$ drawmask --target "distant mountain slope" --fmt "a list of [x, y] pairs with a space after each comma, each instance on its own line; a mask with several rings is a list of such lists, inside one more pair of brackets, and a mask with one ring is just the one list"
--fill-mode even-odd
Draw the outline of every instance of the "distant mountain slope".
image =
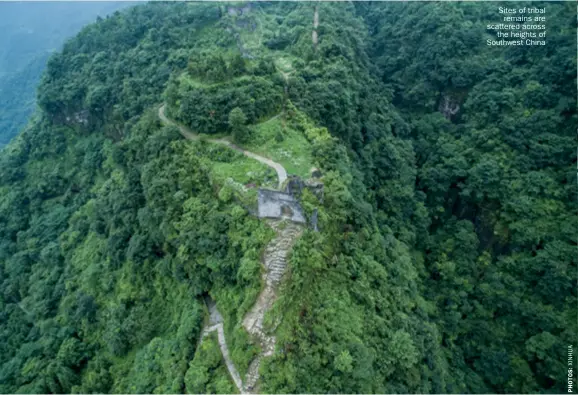
[[86, 24], [95, 20], [97, 16], [104, 16], [133, 3], [123, 2], [0, 2], [0, 149], [23, 127], [34, 108], [36, 87], [49, 55], [60, 49], [66, 39], [70, 38]]

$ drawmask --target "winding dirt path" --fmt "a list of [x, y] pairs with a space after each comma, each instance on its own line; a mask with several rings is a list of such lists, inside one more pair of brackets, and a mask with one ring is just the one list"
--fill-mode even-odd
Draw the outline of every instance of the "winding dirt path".
[[[277, 289], [286, 270], [288, 257], [293, 245], [302, 232], [302, 226], [289, 221], [269, 220], [266, 222], [276, 231], [276, 237], [267, 245], [262, 261], [265, 268], [263, 279], [265, 286], [251, 310], [245, 316], [242, 323], [247, 332], [254, 336], [260, 344], [262, 352], [253, 359], [243, 382], [232, 360], [227, 345], [223, 325], [223, 319], [213, 300], [207, 298], [206, 302], [210, 317], [208, 325], [203, 330], [200, 342], [212, 332], [217, 331], [219, 346], [227, 368], [232, 379], [239, 392], [243, 394], [258, 393], [259, 368], [262, 358], [273, 355], [275, 349], [276, 339], [272, 332], [276, 328], [265, 328], [264, 321], [265, 314], [271, 309], [277, 298]], [[224, 139], [207, 139], [210, 142], [227, 146], [274, 169], [277, 173], [279, 180], [279, 189], [287, 178], [287, 173], [282, 165], [267, 158], [241, 148]], [[184, 126], [168, 118], [165, 113], [165, 104], [158, 109], [158, 115], [163, 123], [177, 127], [184, 138], [191, 140], [197, 140], [201, 137]], [[287, 82], [289, 74], [280, 71]]]
[[212, 300], [208, 300], [207, 305], [210, 315], [209, 325], [203, 330], [201, 343], [203, 338], [207, 336], [214, 331], [217, 331], [218, 339], [218, 343], [227, 368], [232, 379], [239, 392], [243, 393], [243, 384], [240, 375], [231, 359], [224, 332], [222, 317], [215, 304]]
[[[229, 140], [223, 138], [219, 139], [206, 139], [210, 142], [227, 146], [241, 153], [246, 156], [258, 161], [275, 170], [279, 180], [278, 186], [280, 189], [287, 178], [287, 173], [284, 167], [280, 164], [270, 159], [243, 149], [230, 142]], [[184, 138], [191, 140], [197, 140], [201, 137], [185, 126], [180, 124], [175, 121], [168, 118], [165, 113], [165, 105], [163, 104], [158, 111], [158, 115], [162, 122], [166, 124], [176, 126]]]

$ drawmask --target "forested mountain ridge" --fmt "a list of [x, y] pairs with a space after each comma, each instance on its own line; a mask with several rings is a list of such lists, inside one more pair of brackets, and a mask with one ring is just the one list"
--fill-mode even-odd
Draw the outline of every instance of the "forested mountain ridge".
[[[320, 232], [306, 228], [293, 246], [279, 296], [266, 320], [275, 324], [276, 352], [261, 362], [260, 390], [272, 393], [417, 393], [566, 392], [567, 345], [576, 344], [576, 209], [574, 133], [576, 129], [576, 19], [571, 4], [549, 3], [547, 47], [486, 48], [484, 23], [495, 17], [496, 3], [238, 3], [236, 4], [156, 3], [141, 5], [91, 24], [50, 59], [37, 93], [40, 110], [24, 132], [0, 154], [0, 392], [235, 393], [215, 339], [209, 338], [197, 347], [206, 315], [202, 297], [211, 295], [221, 312], [231, 358], [242, 375], [260, 350], [241, 324], [261, 290], [261, 257], [274, 232], [251, 213], [256, 186], [273, 186], [278, 182], [271, 169], [233, 150], [200, 139], [189, 142], [158, 118], [158, 107], [165, 103], [168, 114], [197, 133], [232, 137], [239, 145], [283, 164], [289, 173], [305, 177], [313, 166], [322, 169], [324, 200], [304, 191], [300, 201], [308, 216], [317, 207]], [[318, 10], [317, 44], [312, 41], [314, 9]]]
[[65, 40], [77, 33], [84, 25], [118, 9], [129, 6], [130, 2], [70, 2], [66, 3], [45, 1], [46, 2], [0, 2], [0, 149], [25, 126], [35, 107], [36, 88], [50, 54], [60, 49]]

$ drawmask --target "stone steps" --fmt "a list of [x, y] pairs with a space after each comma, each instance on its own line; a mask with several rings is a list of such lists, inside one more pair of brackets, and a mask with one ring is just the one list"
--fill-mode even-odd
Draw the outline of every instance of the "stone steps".
[[263, 352], [252, 361], [246, 376], [245, 381], [244, 392], [253, 393], [259, 389], [256, 388], [259, 378], [259, 369], [261, 358], [272, 356], [275, 350], [276, 338], [272, 335], [265, 333], [263, 326], [263, 320], [266, 313], [275, 301], [276, 297], [275, 292], [285, 273], [287, 268], [290, 252], [296, 240], [301, 235], [301, 227], [291, 222], [285, 222], [283, 229], [281, 229], [282, 221], [268, 221], [269, 225], [276, 231], [277, 236], [266, 246], [263, 257], [263, 264], [266, 270], [264, 275], [265, 283], [265, 288], [262, 292], [255, 305], [247, 315], [243, 323], [248, 332], [257, 337]]
[[277, 235], [266, 248], [263, 256], [265, 286], [252, 309], [245, 317], [242, 324], [248, 332], [257, 338], [261, 346], [262, 352], [251, 363], [245, 377], [242, 381], [229, 355], [229, 351], [226, 344], [222, 317], [218, 311], [214, 302], [208, 297], [206, 301], [209, 311], [209, 322], [203, 331], [201, 340], [210, 333], [217, 331], [219, 346], [229, 373], [235, 384], [241, 393], [258, 393], [259, 369], [262, 358], [272, 356], [275, 350], [276, 340], [275, 336], [266, 333], [263, 327], [264, 316], [271, 307], [276, 299], [276, 290], [287, 269], [289, 255], [294, 243], [301, 233], [301, 227], [293, 223], [286, 223], [285, 228], [280, 229], [280, 221], [269, 221], [270, 226], [276, 231]]
[[251, 392], [255, 389], [255, 385], [259, 377], [259, 369], [261, 360], [261, 356], [257, 356], [251, 363], [246, 374], [243, 389], [244, 392]]

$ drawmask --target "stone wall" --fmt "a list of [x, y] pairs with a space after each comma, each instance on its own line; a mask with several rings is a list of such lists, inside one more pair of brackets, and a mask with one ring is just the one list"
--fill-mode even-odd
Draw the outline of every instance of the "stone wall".
[[286, 193], [290, 194], [296, 197], [300, 197], [303, 189], [307, 189], [316, 196], [322, 203], [324, 196], [324, 184], [317, 179], [313, 178], [308, 179], [304, 181], [300, 178], [296, 176], [290, 175], [284, 185], [284, 189]]
[[258, 216], [261, 218], [286, 218], [298, 223], [307, 223], [302, 209], [295, 197], [291, 194], [284, 192], [260, 188], [258, 191]]

